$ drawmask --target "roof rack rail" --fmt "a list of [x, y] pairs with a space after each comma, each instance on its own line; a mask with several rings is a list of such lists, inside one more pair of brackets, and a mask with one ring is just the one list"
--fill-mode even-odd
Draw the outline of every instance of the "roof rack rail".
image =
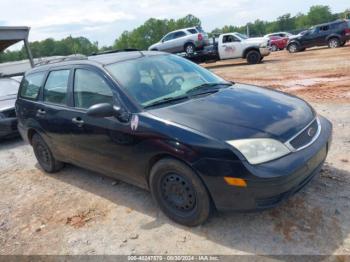
[[48, 59], [43, 60], [36, 63], [35, 62], [35, 66], [40, 66], [44, 65], [57, 63], [67, 61], [82, 60], [86, 60], [88, 59], [87, 56], [80, 54], [76, 54], [78, 55], [71, 55], [57, 58], [51, 59], [48, 58]]
[[94, 56], [108, 54], [122, 52], [141, 52], [141, 50], [134, 48], [127, 48], [125, 49], [119, 49], [109, 50], [101, 52], [96, 52], [91, 54], [91, 56]]

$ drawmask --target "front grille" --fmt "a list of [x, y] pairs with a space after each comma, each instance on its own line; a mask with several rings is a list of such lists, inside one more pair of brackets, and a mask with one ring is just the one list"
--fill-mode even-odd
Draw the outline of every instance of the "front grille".
[[310, 143], [317, 134], [319, 130], [317, 130], [321, 127], [319, 127], [317, 119], [315, 119], [307, 128], [296, 137], [290, 141], [290, 145], [294, 147], [292, 148], [298, 149]]

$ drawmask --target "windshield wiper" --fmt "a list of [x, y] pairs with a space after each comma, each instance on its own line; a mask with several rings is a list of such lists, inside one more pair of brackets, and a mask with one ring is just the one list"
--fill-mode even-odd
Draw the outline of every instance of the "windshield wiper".
[[144, 108], [147, 108], [155, 106], [164, 104], [173, 102], [182, 100], [187, 99], [188, 99], [188, 96], [178, 96], [176, 97], [167, 97], [153, 102], [145, 106]]
[[186, 92], [186, 94], [196, 93], [198, 91], [202, 91], [203, 89], [203, 92], [200, 92], [200, 94], [210, 92], [216, 92], [221, 88], [217, 88], [213, 89], [212, 87], [221, 86], [230, 86], [233, 84], [231, 83], [205, 83], [191, 89]]

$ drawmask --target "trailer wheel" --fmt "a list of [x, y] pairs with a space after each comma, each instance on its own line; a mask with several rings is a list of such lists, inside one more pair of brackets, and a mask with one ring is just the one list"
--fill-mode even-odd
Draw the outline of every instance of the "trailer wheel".
[[248, 52], [246, 58], [248, 63], [251, 64], [256, 64], [260, 63], [261, 59], [261, 53], [256, 50], [252, 50]]

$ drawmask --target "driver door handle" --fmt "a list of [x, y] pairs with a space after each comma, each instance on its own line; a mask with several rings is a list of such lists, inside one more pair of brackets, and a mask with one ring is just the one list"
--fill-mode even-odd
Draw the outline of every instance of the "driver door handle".
[[76, 118], [72, 118], [72, 122], [78, 126], [78, 127], [82, 127], [84, 125], [84, 121], [79, 117], [74, 117]]

